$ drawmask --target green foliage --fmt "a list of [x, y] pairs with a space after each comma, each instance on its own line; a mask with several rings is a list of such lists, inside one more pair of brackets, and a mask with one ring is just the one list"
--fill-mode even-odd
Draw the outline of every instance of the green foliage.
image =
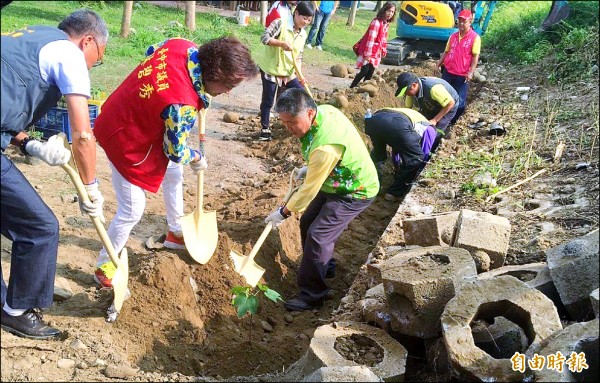
[[274, 302], [282, 301], [281, 295], [276, 291], [271, 289], [266, 285], [259, 283], [255, 288], [248, 286], [236, 286], [231, 289], [230, 292], [233, 296], [231, 304], [236, 308], [238, 318], [241, 318], [248, 314], [252, 315], [256, 313], [259, 303], [258, 294], [263, 291], [264, 296]]
[[525, 3], [520, 1], [499, 2], [485, 38], [484, 49], [492, 51], [501, 59], [524, 64], [530, 64], [544, 60], [550, 69], [549, 77], [553, 82], [578, 79], [591, 76], [591, 67], [597, 63], [598, 57], [598, 22], [599, 2], [569, 1], [570, 11], [570, 17], [545, 31], [539, 29], [550, 9], [551, 1], [534, 1]]

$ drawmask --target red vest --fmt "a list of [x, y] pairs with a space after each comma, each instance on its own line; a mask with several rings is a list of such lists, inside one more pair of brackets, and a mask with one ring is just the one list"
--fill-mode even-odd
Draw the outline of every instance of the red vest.
[[459, 41], [459, 32], [456, 32], [450, 36], [449, 43], [449, 50], [446, 54], [444, 61], [444, 66], [448, 72], [454, 75], [466, 77], [469, 71], [473, 55], [472, 50], [477, 34], [473, 29], [470, 29], [466, 36]]
[[196, 46], [193, 42], [183, 39], [171, 39], [140, 63], [124, 81], [109, 97], [103, 105], [101, 112], [95, 121], [94, 133], [98, 142], [105, 151], [108, 158], [123, 177], [131, 183], [151, 192], [156, 193], [162, 182], [169, 160], [163, 150], [163, 139], [166, 127], [160, 113], [170, 104], [186, 104], [201, 110], [204, 106], [193, 85], [188, 70], [188, 49]]

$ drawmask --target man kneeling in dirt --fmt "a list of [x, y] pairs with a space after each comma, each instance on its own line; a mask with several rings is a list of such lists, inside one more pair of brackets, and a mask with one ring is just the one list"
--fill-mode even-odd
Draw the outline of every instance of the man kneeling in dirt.
[[285, 206], [281, 206], [265, 219], [265, 223], [271, 222], [276, 228], [293, 212], [304, 212], [300, 221], [303, 255], [298, 272], [297, 282], [300, 291], [295, 297], [285, 302], [284, 306], [289, 310], [296, 311], [310, 310], [321, 306], [329, 291], [325, 278], [334, 276], [334, 265], [333, 254], [335, 242], [351, 221], [369, 206], [379, 191], [379, 183], [376, 170], [366, 147], [357, 130], [346, 116], [332, 105], [318, 105], [303, 89], [288, 89], [279, 98], [275, 107], [281, 121], [291, 134], [300, 139], [303, 156], [308, 165], [300, 170], [299, 178], [305, 177], [304, 183]]
[[[145, 191], [156, 193], [163, 182], [169, 185], [163, 185], [171, 231], [168, 236], [169, 241], [184, 245], [180, 228], [177, 232], [178, 219], [183, 215], [183, 206], [175, 204], [184, 200], [182, 195], [171, 195], [181, 190], [182, 164], [189, 164], [195, 174], [207, 167], [205, 157], [188, 145], [188, 137], [201, 109], [209, 107], [210, 97], [229, 92], [243, 81], [257, 75], [258, 71], [247, 47], [235, 38], [227, 37], [212, 40], [198, 47], [194, 42], [179, 38], [170, 39], [148, 49], [146, 58], [124, 81], [103, 104], [102, 112], [96, 120], [94, 131], [99, 144], [103, 147], [110, 162], [118, 209], [108, 229], [108, 235], [117, 254], [124, 248], [131, 231], [141, 218], [145, 208]], [[104, 287], [112, 287], [112, 278], [116, 270], [104, 247], [99, 254], [95, 276], [96, 281]]]
[[371, 157], [376, 166], [379, 178], [381, 183], [384, 162], [387, 158], [387, 144], [392, 148], [392, 157], [395, 171], [393, 183], [389, 186], [384, 197], [388, 201], [402, 202], [411, 189], [414, 182], [425, 166], [429, 158], [431, 148], [436, 137], [436, 131], [425, 116], [414, 110], [406, 108], [384, 108], [375, 112], [371, 118], [365, 119], [365, 131], [371, 139], [373, 147]]

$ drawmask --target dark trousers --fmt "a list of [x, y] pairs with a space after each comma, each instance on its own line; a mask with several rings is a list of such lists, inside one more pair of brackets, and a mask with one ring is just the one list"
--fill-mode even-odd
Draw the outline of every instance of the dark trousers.
[[10, 307], [16, 309], [43, 308], [50, 307], [52, 303], [57, 259], [59, 226], [55, 216], [24, 176], [3, 153], [1, 157], [0, 183], [1, 187], [0, 200], [0, 214], [1, 218], [0, 227], [2, 235], [12, 241], [10, 274], [8, 288], [2, 276], [1, 294], [2, 306], [6, 301]]
[[452, 119], [450, 123], [454, 124], [463, 113], [466, 107], [467, 96], [468, 92], [469, 84], [466, 80], [466, 76], [460, 76], [449, 73], [444, 67], [442, 70], [442, 79], [448, 82], [457, 92], [460, 98], [459, 105], [457, 111]]
[[371, 154], [372, 160], [376, 163], [385, 161], [387, 157], [387, 146], [391, 147], [394, 153], [398, 153], [402, 161], [395, 172], [393, 183], [387, 188], [387, 193], [400, 197], [406, 196], [412, 188], [413, 183], [425, 164], [423, 160], [424, 154], [420, 144], [421, 137], [413, 130], [411, 121], [405, 114], [382, 110], [376, 113], [370, 118], [365, 120], [365, 131], [371, 139], [373, 147]]
[[340, 196], [320, 191], [309, 205], [300, 220], [301, 237], [303, 248], [303, 254], [298, 273], [297, 281], [300, 291], [298, 297], [309, 304], [314, 304], [322, 301], [329, 290], [325, 280], [328, 264], [332, 258], [336, 241], [352, 220], [368, 207], [372, 203], [373, 199], [360, 200], [345, 196]]
[[362, 66], [360, 71], [359, 72], [355, 77], [350, 87], [351, 88], [356, 87], [360, 81], [364, 78], [365, 81], [370, 80], [374, 74], [375, 68], [371, 63], [369, 63]]
[[[265, 78], [265, 74], [261, 69], [260, 74], [261, 72], [262, 87], [263, 89], [262, 94], [262, 98], [260, 106], [261, 120], [261, 129], [269, 129], [270, 112], [275, 102], [275, 98], [277, 91], [278, 87], [277, 83], [271, 82]], [[303, 89], [303, 87], [297, 78], [296, 78], [286, 83], [285, 88], [298, 88]]]

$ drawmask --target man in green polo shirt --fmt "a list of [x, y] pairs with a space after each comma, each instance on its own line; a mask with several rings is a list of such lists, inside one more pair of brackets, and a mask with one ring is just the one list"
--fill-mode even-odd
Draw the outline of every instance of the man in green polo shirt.
[[348, 118], [335, 107], [328, 105], [317, 106], [313, 99], [301, 89], [288, 89], [279, 98], [275, 107], [280, 119], [289, 132], [299, 139], [302, 146], [302, 154], [308, 165], [301, 170], [301, 177], [305, 177], [304, 183], [285, 206], [281, 206], [265, 219], [265, 223], [271, 222], [276, 228], [293, 212], [303, 212], [300, 222], [303, 255], [298, 272], [297, 281], [300, 290], [295, 297], [285, 302], [284, 306], [291, 311], [309, 310], [321, 306], [329, 290], [325, 278], [334, 276], [335, 264], [333, 253], [335, 243], [350, 222], [370, 205], [380, 189], [376, 170], [368, 151], [357, 130]]

